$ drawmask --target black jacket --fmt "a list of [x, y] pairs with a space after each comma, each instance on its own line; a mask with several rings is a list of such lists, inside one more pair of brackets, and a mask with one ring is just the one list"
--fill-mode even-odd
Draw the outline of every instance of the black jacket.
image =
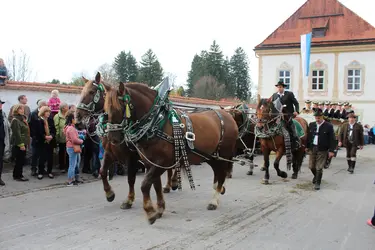
[[[318, 150], [321, 151], [325, 151], [334, 152], [336, 145], [335, 140], [335, 136], [333, 126], [329, 122], [325, 122], [320, 126], [318, 134]], [[307, 148], [312, 149], [314, 145], [313, 146], [313, 141], [315, 136], [317, 127], [317, 123], [312, 121], [309, 125], [307, 141]]]
[[38, 111], [39, 113], [38, 109], [36, 109], [30, 113], [29, 119], [28, 121], [30, 129], [30, 137], [34, 139], [35, 135], [35, 132], [37, 129], [39, 117], [38, 116]]
[[[281, 103], [284, 105], [286, 105], [285, 109], [288, 114], [292, 114], [295, 112], [299, 113], [299, 104], [294, 95], [293, 92], [285, 91], [284, 90], [284, 94], [282, 98], [281, 99]], [[278, 99], [279, 97], [278, 93], [274, 93], [272, 97], [272, 101], [274, 101]]]
[[325, 109], [323, 113], [324, 116], [329, 117], [329, 109]]
[[333, 118], [340, 119], [341, 119], [341, 112], [338, 108], [338, 110], [335, 110], [333, 117]]
[[[45, 137], [46, 135], [44, 125], [44, 120], [38, 117], [38, 120], [34, 122], [33, 140], [32, 142], [34, 146], [38, 145], [40, 146], [45, 144]], [[48, 118], [48, 124], [50, 135], [54, 138], [50, 141], [50, 145], [55, 146], [56, 142], [56, 129], [53, 122], [52, 118]]]
[[344, 109], [341, 114], [341, 119], [345, 119], [345, 120], [349, 118], [347, 118], [348, 112]]
[[334, 118], [335, 109], [332, 108], [329, 112], [329, 113], [328, 117], [333, 118]]

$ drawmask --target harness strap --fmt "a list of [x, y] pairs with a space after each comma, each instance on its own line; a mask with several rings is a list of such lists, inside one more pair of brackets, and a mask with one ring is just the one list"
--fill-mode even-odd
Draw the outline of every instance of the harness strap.
[[219, 152], [222, 142], [223, 136], [225, 131], [224, 130], [224, 122], [223, 117], [220, 112], [219, 112], [216, 110], [213, 111], [216, 113], [220, 120], [221, 131], [220, 135], [220, 139], [215, 153], [214, 154], [214, 155], [219, 156]]

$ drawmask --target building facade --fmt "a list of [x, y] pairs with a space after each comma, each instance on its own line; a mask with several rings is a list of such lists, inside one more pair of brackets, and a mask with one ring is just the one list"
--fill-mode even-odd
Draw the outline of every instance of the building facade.
[[[258, 92], [263, 97], [269, 97], [276, 91], [274, 84], [281, 79], [288, 85], [287, 89], [293, 91], [302, 106], [307, 99], [321, 101], [350, 102], [362, 123], [375, 124], [375, 114], [373, 110], [375, 102], [375, 84], [371, 83], [375, 80], [375, 54], [375, 28], [336, 0], [309, 0], [303, 5], [296, 12], [266, 39], [254, 49], [259, 59], [259, 75]], [[300, 35], [312, 32], [312, 43], [310, 61], [310, 67], [308, 76], [303, 75], [300, 47]]]

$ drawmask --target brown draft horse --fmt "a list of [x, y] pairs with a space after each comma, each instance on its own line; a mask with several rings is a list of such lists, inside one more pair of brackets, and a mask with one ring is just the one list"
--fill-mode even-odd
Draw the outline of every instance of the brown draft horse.
[[[241, 155], [245, 153], [245, 157], [249, 160], [249, 170], [246, 175], [253, 175], [253, 170], [256, 165], [253, 163], [254, 157], [254, 152], [245, 152], [247, 150], [255, 150], [254, 146], [256, 145], [254, 143], [255, 139], [255, 135], [254, 131], [255, 125], [250, 119], [246, 110], [241, 109], [241, 106], [246, 104], [240, 104], [229, 108], [219, 107], [222, 109], [230, 113], [235, 121], [238, 127], [239, 131], [239, 137], [236, 143], [236, 151], [235, 156]], [[231, 167], [229, 172], [227, 178], [232, 178], [233, 167]], [[250, 153], [250, 155], [246, 154]]]
[[[153, 105], [159, 93], [146, 85], [137, 83], [126, 84], [120, 83], [118, 91], [113, 89], [108, 92], [105, 102], [105, 109], [108, 114], [108, 121], [109, 127], [117, 127], [125, 122], [130, 122], [133, 124], [142, 124], [142, 127], [136, 127], [131, 130], [135, 133], [142, 131], [140, 138], [129, 143], [136, 144], [143, 160], [147, 164], [149, 168], [142, 183], [141, 188], [143, 195], [143, 206], [149, 222], [151, 224], [161, 217], [165, 209], [165, 201], [163, 195], [161, 181], [161, 176], [169, 166], [176, 166], [174, 145], [168, 141], [161, 139], [156, 135], [148, 137], [148, 132], [157, 132], [148, 129], [144, 131], [141, 129], [150, 125], [150, 128], [155, 128], [155, 124], [148, 122], [164, 114], [165, 123], [162, 128], [158, 128], [161, 133], [164, 133], [173, 138], [172, 126], [168, 119], [168, 111], [162, 110], [167, 113], [159, 113], [159, 105]], [[231, 115], [224, 111], [217, 110], [223, 120], [220, 120], [219, 115], [212, 110], [195, 113], [190, 113], [188, 115], [193, 124], [195, 136], [194, 147], [204, 153], [211, 156], [216, 151], [222, 159], [232, 160], [235, 150], [236, 141], [238, 137], [238, 129], [236, 124]], [[219, 195], [224, 194], [225, 190], [224, 184], [228, 170], [233, 163], [212, 157], [206, 162], [212, 167], [214, 174], [214, 185], [215, 191], [213, 199], [209, 203], [207, 209], [214, 210], [217, 208], [219, 201]], [[124, 131], [114, 130], [108, 129], [108, 139], [114, 143], [121, 143], [124, 139]], [[189, 150], [187, 150], [188, 158], [190, 164], [198, 164], [206, 160]], [[153, 184], [156, 192], [157, 202], [157, 211], [153, 206], [150, 195], [150, 189]], [[180, 119], [185, 126], [181, 126], [186, 133], [186, 120], [182, 116]], [[132, 107], [129, 115], [124, 115], [128, 106]], [[154, 118], [150, 116], [152, 110], [158, 110]], [[128, 128], [125, 133], [130, 133]]]
[[[131, 151], [126, 144], [116, 145], [111, 144], [106, 137], [102, 137], [102, 143], [105, 150], [103, 164], [100, 173], [107, 201], [111, 202], [115, 199], [115, 195], [108, 181], [107, 176], [108, 169], [113, 167], [114, 162], [117, 161], [127, 164], [128, 170], [127, 179], [128, 177], [129, 191], [127, 199], [121, 205], [121, 209], [130, 209], [134, 203], [135, 195], [134, 187], [136, 179], [136, 174], [141, 163], [137, 160], [141, 159], [136, 151]], [[97, 123], [98, 116], [104, 113], [104, 108], [105, 92], [110, 90], [111, 86], [102, 82], [100, 73], [97, 73], [94, 81], [83, 78], [85, 85], [82, 91], [79, 103], [75, 115], [77, 120], [77, 124], [81, 124], [89, 128], [92, 122]]]
[[[270, 163], [269, 160], [269, 156], [272, 151], [276, 152], [276, 158], [274, 162], [274, 167], [277, 172], [277, 175], [283, 178], [287, 178], [287, 173], [280, 170], [279, 163], [285, 152], [285, 146], [284, 137], [281, 133], [277, 133], [282, 131], [276, 131], [276, 133], [268, 136], [267, 133], [270, 133], [270, 131], [280, 125], [276, 119], [278, 115], [274, 113], [275, 111], [271, 98], [261, 100], [260, 95], [258, 95], [257, 116], [259, 122], [257, 122], [257, 126], [259, 129], [263, 129], [266, 136], [260, 139], [261, 147], [264, 157], [265, 170], [265, 174], [262, 184], [269, 184], [269, 167]], [[301, 147], [297, 150], [292, 153], [292, 166], [293, 170], [292, 179], [296, 179], [298, 176], [298, 172], [302, 164], [305, 153], [305, 147], [307, 142], [308, 124], [304, 118], [297, 117], [294, 119], [300, 123], [304, 131], [304, 135], [301, 139]]]

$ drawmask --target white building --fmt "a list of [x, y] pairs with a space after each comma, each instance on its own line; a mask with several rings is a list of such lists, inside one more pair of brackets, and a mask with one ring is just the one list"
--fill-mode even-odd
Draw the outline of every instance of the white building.
[[[267, 38], [254, 49], [259, 59], [259, 94], [263, 97], [270, 97], [276, 90], [274, 86], [281, 78], [288, 86], [289, 90], [293, 91], [302, 108], [305, 100], [350, 102], [362, 123], [375, 125], [375, 114], [374, 110], [375, 98], [375, 50], [375, 28], [336, 0], [309, 0]], [[313, 34], [311, 51], [309, 76], [305, 77], [302, 73], [302, 68], [300, 50], [300, 36], [309, 32]]]

